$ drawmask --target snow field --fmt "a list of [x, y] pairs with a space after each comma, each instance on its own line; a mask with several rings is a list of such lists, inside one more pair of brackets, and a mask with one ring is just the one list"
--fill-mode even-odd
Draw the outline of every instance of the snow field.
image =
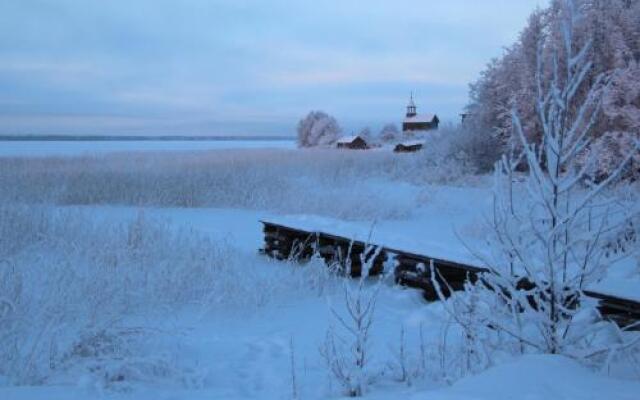
[[[61, 385], [69, 387], [69, 393], [125, 393], [162, 387], [170, 391], [203, 390], [223, 396], [260, 399], [265, 392], [286, 396], [290, 389], [290, 340], [293, 339], [299, 392], [310, 398], [319, 398], [340, 391], [336, 382], [331, 383], [318, 351], [330, 319], [327, 301], [340, 311], [342, 279], [330, 276], [322, 263], [312, 263], [303, 267], [273, 262], [258, 256], [248, 248], [260, 245], [252, 240], [239, 250], [218, 238], [210, 242], [205, 235], [183, 229], [180, 224], [170, 225], [157, 216], [147, 216], [132, 210], [70, 209], [3, 207], [1, 225], [3, 234], [22, 228], [16, 239], [3, 241], [2, 256], [11, 259], [10, 267], [3, 269], [3, 299], [11, 303], [11, 310], [3, 315], [1, 364], [3, 380], [10, 385]], [[384, 302], [380, 302], [373, 343], [376, 347], [373, 368], [377, 374], [393, 374], [387, 371], [395, 339], [406, 318], [407, 340], [415, 343], [417, 327], [424, 325], [426, 334], [428, 320], [418, 292], [396, 289], [383, 283]], [[316, 382], [326, 382], [327, 391], [317, 392]], [[187, 224], [185, 216], [178, 214], [174, 220]]]
[[[379, 240], [470, 256], [459, 240], [481, 247], [487, 232], [483, 214], [491, 208], [490, 192], [483, 178], [458, 178], [445, 168], [437, 172], [424, 154], [399, 157], [381, 151], [362, 154], [325, 151], [248, 150], [171, 155], [139, 154], [68, 158], [0, 159], [0, 238], [0, 299], [0, 397], [9, 399], [72, 398], [212, 399], [292, 398], [291, 345], [298, 398], [339, 398], [345, 390], [331, 375], [319, 350], [330, 326], [337, 326], [331, 307], [345, 317], [343, 279], [330, 275], [320, 262], [301, 266], [269, 260], [255, 253], [262, 243], [260, 219], [281, 218], [359, 231], [372, 231]], [[468, 349], [462, 330], [444, 311], [442, 303], [425, 304], [418, 292], [396, 288], [387, 279], [381, 284], [371, 335], [365, 396], [380, 399], [399, 398], [485, 399], [519, 397], [524, 389], [530, 398], [586, 398], [611, 392], [621, 399], [633, 399], [638, 383], [612, 379], [564, 360], [522, 358], [495, 342], [490, 364], [467, 367]], [[635, 379], [637, 373], [626, 365], [614, 365], [611, 375]], [[535, 379], [524, 373], [528, 368], [538, 372], [545, 385], [535, 385]], [[406, 338], [404, 363], [399, 360], [401, 330]], [[410, 379], [401, 382], [403, 363]], [[581, 385], [590, 376], [598, 385]]]

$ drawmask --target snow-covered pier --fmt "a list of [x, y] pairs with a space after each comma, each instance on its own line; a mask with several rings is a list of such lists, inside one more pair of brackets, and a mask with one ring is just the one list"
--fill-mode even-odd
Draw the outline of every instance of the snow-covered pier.
[[[328, 265], [337, 265], [348, 270], [352, 277], [356, 277], [362, 275], [362, 261], [370, 262], [369, 275], [377, 275], [385, 271], [393, 271], [397, 283], [401, 285], [421, 289], [424, 297], [427, 301], [436, 301], [440, 298], [432, 281], [431, 265], [435, 273], [435, 278], [441, 285], [442, 294], [448, 296], [453, 291], [463, 290], [465, 282], [478, 280], [478, 275], [489, 270], [473, 264], [404, 250], [377, 242], [371, 240], [371, 232], [365, 237], [363, 232], [347, 235], [326, 232], [308, 223], [301, 222], [297, 224], [263, 220], [264, 246], [261, 250], [264, 255], [281, 260], [306, 260], [316, 254], [323, 258]], [[618, 296], [594, 290], [585, 290], [584, 294], [599, 301], [598, 308], [604, 318], [612, 320], [620, 326], [640, 330], [640, 300]], [[336, 231], [344, 233], [344, 226], [337, 226]]]
[[620, 297], [596, 291], [586, 290], [584, 294], [599, 301], [598, 308], [603, 317], [615, 322], [619, 327], [627, 327], [631, 330], [636, 330], [640, 331], [640, 301], [632, 299]]
[[362, 261], [371, 262], [371, 267], [368, 273], [372, 275], [380, 274], [384, 269], [384, 265], [388, 259], [387, 251], [359, 240], [352, 240], [332, 234], [319, 231], [309, 231], [262, 220], [265, 239], [264, 247], [261, 251], [268, 256], [282, 260], [290, 259], [301, 260], [310, 258], [313, 254], [317, 253], [328, 263], [336, 263], [344, 266], [348, 264], [350, 274], [355, 277], [362, 274]]
[[429, 256], [384, 245], [369, 240], [344, 236], [319, 230], [291, 226], [269, 221], [262, 221], [265, 238], [264, 247], [261, 251], [268, 256], [282, 260], [288, 259], [301, 260], [307, 259], [317, 252], [328, 264], [339, 265], [348, 269], [352, 276], [360, 276], [362, 272], [362, 260], [367, 262], [373, 257], [369, 274], [374, 276], [381, 273], [386, 269], [392, 269], [397, 283], [402, 285], [422, 289], [426, 300], [435, 301], [438, 297], [431, 280], [431, 264], [436, 272], [436, 278], [443, 283], [442, 287], [448, 296], [449, 287], [453, 290], [462, 290], [465, 282], [477, 278], [478, 273], [488, 271], [483, 268], [437, 257]]

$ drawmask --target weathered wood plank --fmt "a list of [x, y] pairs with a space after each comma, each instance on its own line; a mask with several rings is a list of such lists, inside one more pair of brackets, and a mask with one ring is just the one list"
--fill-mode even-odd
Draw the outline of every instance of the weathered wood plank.
[[623, 328], [633, 326], [632, 330], [640, 330], [640, 302], [633, 300], [598, 292], [586, 290], [584, 294], [593, 298], [598, 299], [599, 303], [598, 308], [602, 316], [616, 323]]

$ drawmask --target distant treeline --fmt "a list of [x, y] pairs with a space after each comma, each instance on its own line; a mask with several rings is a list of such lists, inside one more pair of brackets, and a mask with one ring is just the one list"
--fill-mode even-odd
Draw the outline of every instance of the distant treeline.
[[264, 141], [289, 140], [293, 140], [296, 138], [285, 136], [185, 136], [177, 135], [155, 136], [130, 136], [94, 135], [0, 135], [0, 141], [227, 141], [231, 140], [236, 141], [253, 141], [257, 140]]

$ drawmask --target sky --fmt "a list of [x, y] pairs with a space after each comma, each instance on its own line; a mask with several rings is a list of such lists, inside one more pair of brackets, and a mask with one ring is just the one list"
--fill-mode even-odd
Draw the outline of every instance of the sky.
[[401, 122], [410, 92], [414, 91], [419, 113], [436, 113], [445, 121], [455, 121], [467, 101], [469, 83], [476, 78], [489, 60], [514, 41], [532, 11], [546, 0], [328, 0], [322, 1], [294, 0], [1, 0], [0, 5], [0, 134], [294, 135], [297, 121], [311, 110], [323, 110], [336, 117], [346, 131]]

